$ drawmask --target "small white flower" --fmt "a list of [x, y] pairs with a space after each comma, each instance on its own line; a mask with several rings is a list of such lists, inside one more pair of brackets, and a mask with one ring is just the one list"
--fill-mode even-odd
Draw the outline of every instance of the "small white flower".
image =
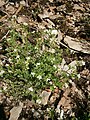
[[54, 86], [54, 89], [58, 87]]
[[74, 54], [76, 52], [74, 50], [70, 50], [70, 52]]
[[8, 64], [4, 65], [7, 67], [10, 65]]
[[52, 79], [48, 78], [46, 80], [47, 82], [51, 80]]
[[56, 69], [58, 67], [55, 65], [52, 66]]
[[49, 112], [51, 109], [52, 108], [49, 108], [45, 109]]
[[10, 70], [7, 71], [10, 73], [12, 73], [12, 71]]
[[28, 26], [28, 23], [24, 22], [23, 25]]
[[57, 35], [58, 33], [58, 31], [56, 30], [52, 30], [51, 34], [53, 34]]
[[30, 60], [30, 57], [26, 57], [27, 60]]
[[43, 76], [39, 75], [37, 77], [39, 80], [43, 78], [41, 77]]
[[32, 31], [32, 33], [35, 33], [35, 31]]
[[26, 69], [29, 70], [29, 69], [28, 65]]
[[78, 74], [77, 77], [80, 78], [80, 74]]
[[12, 59], [11, 58], [7, 59], [10, 61], [8, 62], [12, 62]]
[[65, 87], [68, 88], [69, 87], [67, 83], [65, 83]]
[[56, 112], [60, 114], [60, 107], [61, 106], [57, 105]]
[[34, 78], [35, 74], [34, 71], [33, 73], [32, 71], [31, 74]]
[[14, 52], [18, 51], [16, 50], [18, 49], [14, 49]]
[[33, 90], [33, 88], [31, 87], [27, 89], [32, 92]]
[[31, 109], [34, 114], [35, 110], [35, 109], [33, 108]]
[[85, 63], [86, 62], [82, 61], [82, 65], [85, 65]]
[[1, 69], [0, 76], [4, 74], [5, 72], [6, 71], [2, 70]]
[[61, 109], [60, 119], [63, 119], [64, 113], [63, 109], [62, 111]]
[[47, 30], [46, 28], [44, 31], [45, 33], [49, 31]]
[[55, 53], [55, 49], [50, 49], [49, 52], [51, 53]]
[[36, 51], [37, 49], [39, 48], [35, 46]]
[[17, 16], [15, 15], [13, 15], [12, 18], [17, 18]]
[[40, 63], [37, 63], [36, 66], [40, 65]]
[[49, 83], [51, 86], [53, 84], [51, 80]]
[[5, 86], [4, 85], [3, 90], [6, 90], [7, 88], [7, 86]]
[[41, 100], [39, 98], [38, 100], [37, 98], [36, 103], [41, 104]]
[[21, 58], [19, 57], [21, 56], [17, 55], [16, 59]]

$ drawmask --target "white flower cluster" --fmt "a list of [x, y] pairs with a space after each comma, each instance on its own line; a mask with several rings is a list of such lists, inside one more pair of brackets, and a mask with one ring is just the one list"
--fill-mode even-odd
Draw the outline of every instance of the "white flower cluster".
[[33, 73], [32, 71], [31, 74], [34, 78], [35, 74], [34, 71]]
[[27, 89], [30, 91], [33, 92], [33, 88], [31, 87]]
[[41, 63], [37, 63], [36, 66], [39, 66], [40, 64]]
[[39, 75], [37, 77], [39, 80], [43, 78], [41, 77], [43, 76]]
[[25, 66], [26, 64], [26, 69], [29, 69], [29, 63], [30, 57], [26, 57]]

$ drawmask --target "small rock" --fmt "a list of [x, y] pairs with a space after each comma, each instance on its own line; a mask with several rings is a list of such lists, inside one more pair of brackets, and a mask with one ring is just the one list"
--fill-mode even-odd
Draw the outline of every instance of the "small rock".
[[20, 103], [20, 105], [16, 107], [13, 107], [10, 111], [10, 116], [9, 120], [18, 120], [19, 117], [22, 110], [23, 104], [24, 103]]
[[41, 96], [42, 96], [41, 104], [42, 103], [44, 105], [46, 105], [48, 101], [49, 97], [51, 93], [52, 92], [43, 91]]
[[40, 114], [38, 112], [34, 112], [33, 116], [36, 118], [39, 118]]

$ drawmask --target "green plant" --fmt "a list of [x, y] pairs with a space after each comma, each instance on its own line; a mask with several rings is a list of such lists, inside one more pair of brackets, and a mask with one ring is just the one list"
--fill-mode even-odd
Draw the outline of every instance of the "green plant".
[[[9, 85], [8, 89], [10, 90], [11, 89], [10, 93], [11, 93], [15, 96], [24, 96], [30, 94], [30, 92], [34, 92], [34, 93], [41, 89], [52, 86], [56, 86], [55, 85], [59, 87], [60, 86], [59, 78], [56, 74], [58, 68], [57, 67], [58, 63], [59, 65], [61, 61], [61, 54], [59, 53], [57, 48], [53, 48], [56, 51], [53, 53], [48, 50], [52, 48], [50, 45], [49, 40], [43, 40], [43, 42], [41, 38], [39, 38], [39, 32], [37, 33], [29, 33], [27, 28], [23, 26], [20, 27], [22, 27], [22, 31], [18, 33], [15, 29], [11, 30], [9, 35], [4, 42], [5, 47], [6, 45], [5, 54], [6, 58], [7, 56], [8, 62], [3, 66], [2, 64], [1, 69], [1, 77], [5, 79]], [[27, 37], [24, 37], [23, 32], [28, 36], [28, 35], [32, 35], [35, 39], [37, 41], [38, 41], [36, 45], [30, 43]], [[44, 49], [46, 50], [42, 50], [42, 47], [44, 44], [45, 48], [48, 44], [50, 46], [46, 48]], [[34, 89], [31, 91], [29, 91], [30, 86], [31, 87]], [[44, 34], [43, 32], [42, 34]], [[58, 85], [57, 83], [58, 82]]]
[[[32, 96], [33, 99], [36, 100], [38, 96], [38, 91], [41, 91], [42, 89], [49, 88], [53, 91], [55, 86], [61, 88], [62, 86], [68, 79], [68, 78], [73, 76], [69, 75], [71, 76], [66, 75], [68, 74], [64, 71], [59, 71], [58, 65], [60, 65], [62, 61], [62, 52], [54, 42], [55, 36], [56, 35], [52, 34], [52, 30], [35, 32], [29, 32], [28, 27], [23, 25], [21, 25], [20, 32], [17, 32], [17, 29], [13, 28], [10, 32], [9, 36], [4, 40], [5, 51], [5, 55], [8, 61], [5, 65], [1, 65], [0, 68], [0, 75], [3, 79], [4, 81], [8, 83], [8, 89], [9, 93], [16, 97], [31, 96]], [[31, 43], [28, 39], [28, 37], [33, 37], [36, 44]], [[60, 79], [63, 79], [64, 81], [60, 83]], [[59, 72], [60, 72], [60, 76], [56, 74]]]

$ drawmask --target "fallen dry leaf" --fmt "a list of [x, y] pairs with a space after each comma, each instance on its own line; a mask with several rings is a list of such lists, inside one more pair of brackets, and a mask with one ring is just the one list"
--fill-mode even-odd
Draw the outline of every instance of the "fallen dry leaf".
[[29, 23], [29, 21], [27, 17], [25, 16], [21, 16], [17, 18], [17, 22], [20, 23]]
[[62, 106], [66, 112], [68, 109], [71, 109], [71, 101], [70, 97], [68, 97], [69, 94], [71, 90], [68, 88], [67, 88], [63, 95], [63, 96], [60, 101], [59, 100], [58, 106]]
[[8, 6], [7, 6], [6, 10], [8, 14], [14, 14], [16, 11], [15, 7], [10, 5]]
[[48, 17], [54, 14], [51, 12], [46, 11], [48, 10], [44, 10], [43, 14], [38, 14], [38, 15], [41, 19], [46, 18], [50, 18]]
[[77, 4], [74, 4], [74, 5], [73, 9], [83, 11], [85, 11], [85, 9]]
[[0, 0], [0, 7], [1, 7], [5, 4], [4, 0]]
[[66, 36], [64, 39], [64, 41], [67, 45], [68, 46], [72, 49], [77, 51], [85, 53], [90, 54], [90, 43], [85, 40], [82, 40], [82, 41], [75, 38], [69, 37], [71, 36]]

